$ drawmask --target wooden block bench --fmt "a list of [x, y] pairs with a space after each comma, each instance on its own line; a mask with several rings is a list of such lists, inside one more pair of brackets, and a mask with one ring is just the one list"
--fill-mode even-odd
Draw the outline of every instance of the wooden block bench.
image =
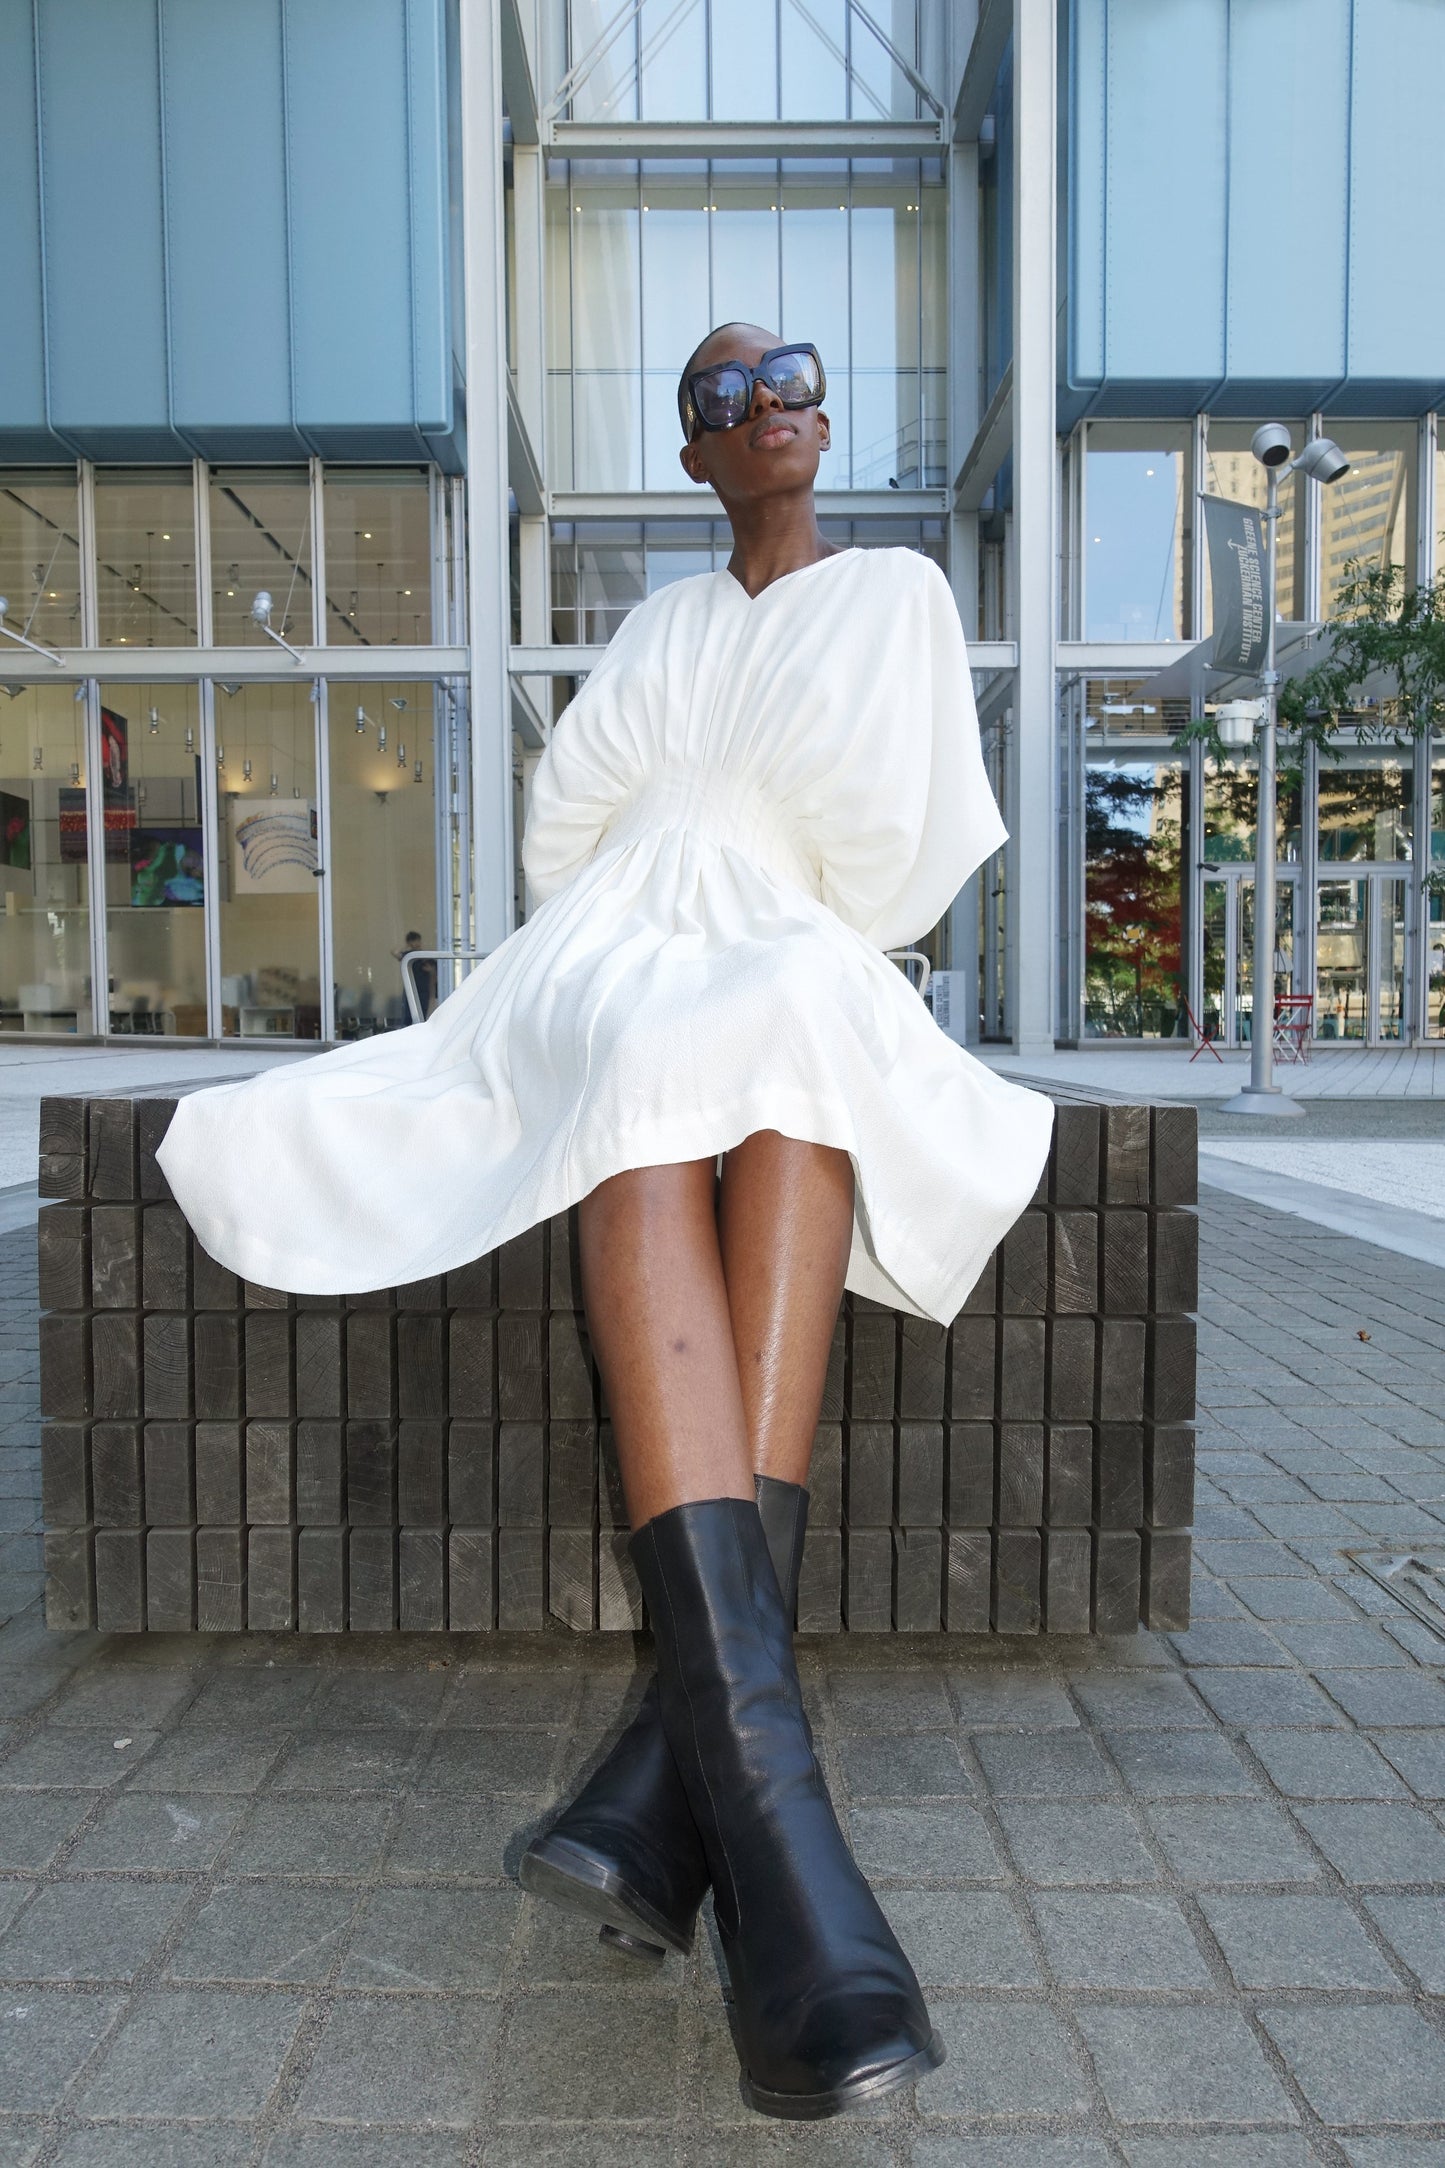
[[[48, 1099], [41, 1134], [40, 1335], [47, 1618], [52, 1627], [110, 1631], [410, 1631], [629, 1630], [643, 1623], [606, 1411], [580, 1308], [575, 1209], [445, 1278], [351, 1297], [294, 1297], [236, 1280], [196, 1244], [154, 1160], [175, 1098]], [[958, 1317], [947, 1328], [847, 1295], [838, 1319], [816, 1449], [798, 1624], [802, 1632], [1117, 1633], [1188, 1625], [1197, 1287], [1196, 1120], [1192, 1107], [1061, 1104], [1046, 1177]]]

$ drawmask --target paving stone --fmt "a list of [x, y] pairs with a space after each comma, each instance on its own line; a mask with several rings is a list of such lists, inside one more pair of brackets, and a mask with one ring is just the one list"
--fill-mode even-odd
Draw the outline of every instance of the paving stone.
[[997, 1810], [1019, 1871], [1026, 1880], [1042, 1885], [1144, 1883], [1157, 1880], [1157, 1868], [1142, 1842], [1129, 1809], [1108, 1803], [1044, 1804], [1005, 1801]]
[[1229, 1743], [1215, 1732], [1192, 1731], [1110, 1732], [1103, 1739], [1131, 1794], [1145, 1798], [1181, 1798], [1256, 1794], [1261, 1786]]
[[367, 1900], [341, 1973], [342, 1986], [364, 1988], [482, 1990], [500, 1985], [505, 1958], [517, 1926], [521, 1893], [474, 1890], [435, 1891], [395, 1887], [374, 1891]]
[[[572, 2130], [559, 2124], [536, 2127], [509, 2126], [491, 2135], [481, 2158], [488, 2168], [616, 2168], [616, 2138], [610, 2124]], [[626, 2134], [626, 2168], [678, 2168], [679, 2158], [673, 2136], [644, 2134], [633, 2124]], [[710, 2168], [738, 2168], [746, 2156], [733, 2152], [734, 2142], [751, 2143], [751, 2137], [712, 2128], [704, 2134]], [[889, 2168], [889, 2156], [876, 2150], [878, 2141], [868, 2132], [856, 2156], [857, 2168]], [[336, 2168], [353, 2168], [349, 2155], [343, 2163], [339, 2155], [335, 2157]], [[394, 2168], [393, 2161], [377, 2159], [376, 2168]], [[851, 2168], [855, 2157], [849, 2152], [841, 2158]], [[330, 2155], [316, 2168], [333, 2168]], [[825, 2151], [824, 2161], [831, 2164], [834, 2155]]]
[[955, 2133], [927, 2132], [913, 2140], [909, 2157], [912, 2168], [1109, 2168], [1112, 2156], [1101, 2140], [1085, 2136], [972, 2137]]
[[564, 1725], [574, 1716], [581, 1684], [580, 1675], [550, 1654], [546, 1664], [499, 1666], [468, 1670], [455, 1678], [441, 1710], [442, 1725], [478, 1728], [507, 1728], [537, 1724], [553, 1728]]
[[849, 1796], [855, 1799], [895, 1798], [968, 1797], [973, 1791], [972, 1779], [964, 1768], [956, 1742], [946, 1735], [929, 1733], [914, 1735], [864, 1735], [840, 1738], [834, 1751]]
[[1256, 1618], [1270, 1623], [1294, 1621], [1347, 1621], [1353, 1615], [1340, 1596], [1320, 1581], [1302, 1576], [1296, 1580], [1235, 1578], [1228, 1583], [1233, 1592]]
[[39, 2154], [43, 2133], [39, 2125], [32, 2124], [28, 2126], [14, 2125], [0, 2132], [0, 2168], [31, 2168]]
[[1237, 1730], [1252, 1726], [1285, 1726], [1338, 1727], [1342, 1722], [1338, 1711], [1311, 1681], [1298, 1672], [1215, 1668], [1199, 1672], [1194, 1684], [1222, 1723]]
[[1419, 1797], [1431, 1800], [1445, 1800], [1445, 1732], [1387, 1733], [1376, 1742], [1389, 1761]]
[[8, 1980], [89, 1981], [123, 1981], [132, 1978], [190, 1898], [186, 1888], [116, 1882], [61, 1882], [40, 1889], [22, 1918], [0, 1938], [0, 1978]]
[[261, 1784], [285, 1741], [285, 1735], [268, 1729], [242, 1732], [218, 1728], [198, 1728], [179, 1731], [164, 1739], [135, 1776], [131, 1789], [172, 1793], [186, 1791], [239, 1793], [252, 1791]]
[[1345, 2138], [1339, 2142], [1342, 2154], [1351, 2164], [1351, 2168], [1445, 2168], [1445, 2141], [1392, 2136], [1384, 2138]]
[[1406, 1896], [1377, 1895], [1365, 1899], [1366, 1908], [1410, 1970], [1418, 1977], [1426, 1994], [1445, 1996], [1445, 1896], [1410, 1895]]
[[1198, 1619], [1187, 1632], [1169, 1636], [1170, 1642], [1184, 1663], [1191, 1668], [1216, 1665], [1282, 1667], [1287, 1660], [1278, 1643], [1257, 1627], [1237, 1618]]
[[305, 2006], [299, 1999], [285, 1995], [254, 1996], [210, 1989], [145, 1993], [132, 2003], [96, 2072], [84, 2083], [77, 2097], [83, 2113], [93, 2116], [255, 2116], [271, 2092]]
[[108, 1726], [116, 1730], [156, 1730], [197, 1691], [194, 1670], [146, 1672], [110, 1666], [86, 1671], [57, 1704], [49, 1720], [58, 1725]]
[[418, 1781], [430, 1790], [521, 1794], [534, 1797], [548, 1789], [557, 1741], [550, 1731], [493, 1731], [441, 1733]]
[[385, 1798], [315, 1799], [291, 1794], [263, 1798], [231, 1854], [229, 1870], [245, 1874], [367, 1877], [372, 1873], [387, 1835], [393, 1808]]
[[996, 1733], [978, 1735], [975, 1744], [989, 1792], [997, 1797], [1100, 1797], [1116, 1793], [1119, 1787], [1115, 1773], [1090, 1734], [1045, 1733], [1038, 1736]]
[[256, 2141], [252, 2125], [186, 2122], [168, 2126], [151, 2122], [132, 2124], [109, 2122], [73, 2130], [55, 2156], [56, 2168], [251, 2168]]
[[1170, 1672], [1144, 1673], [1116, 1676], [1094, 1673], [1073, 1682], [1073, 1690], [1094, 1723], [1106, 1729], [1179, 1728], [1211, 1728], [1211, 1718], [1186, 1680]]
[[1177, 1900], [1161, 1893], [1058, 1891], [1039, 1892], [1030, 1899], [1050, 1967], [1064, 1989], [1103, 1988], [1137, 1991], [1208, 1987], [1211, 1978]]
[[1297, 1817], [1345, 1879], [1357, 1885], [1397, 1883], [1445, 1885], [1445, 1832], [1427, 1812], [1417, 1806], [1329, 1804], [1296, 1808]]
[[121, 1999], [59, 1988], [28, 1991], [22, 1998], [0, 1997], [0, 2110], [13, 2113], [39, 2113], [55, 2103], [108, 2030], [122, 2006]]
[[1445, 1727], [1445, 1685], [1417, 1670], [1404, 1668], [1375, 1675], [1351, 1670], [1320, 1672], [1320, 1683], [1357, 1722], [1375, 1731], [1389, 1727]]
[[206, 1871], [226, 1843], [248, 1804], [247, 1800], [207, 1794], [156, 1795], [129, 1793], [108, 1804], [68, 1858], [68, 1868], [78, 1872], [102, 1870], [177, 1873]]
[[1037, 1987], [1041, 1981], [1038, 1967], [1010, 1899], [1001, 1892], [894, 1889], [882, 1891], [879, 1899], [924, 1987]]
[[307, 1703], [307, 1719], [321, 1728], [347, 1730], [377, 1726], [398, 1729], [432, 1726], [438, 1716], [447, 1682], [444, 1673], [428, 1674], [409, 1669], [402, 1671], [344, 1673], [332, 1679]]
[[479, 1997], [448, 2001], [433, 1997], [360, 1996], [333, 2004], [295, 2107], [300, 2119], [328, 2119], [346, 2123], [427, 2123], [457, 2127], [473, 2125], [489, 2113], [493, 2089], [492, 2064], [501, 2005]]
[[1319, 1869], [1279, 1808], [1264, 1802], [1229, 1802], [1146, 1807], [1145, 1818], [1176, 1874], [1193, 1885], [1290, 1883], [1315, 1879]]
[[599, 2117], [644, 2119], [675, 2114], [681, 2092], [680, 2009], [650, 2001], [646, 2026], [637, 2024], [638, 2004], [620, 1992], [545, 1990], [512, 2005], [500, 2059], [499, 2111], [502, 2117], [535, 2122]]
[[1123, 2142], [1124, 2157], [1130, 2168], [1315, 2168], [1318, 2158], [1302, 2136], [1255, 2131], [1245, 2135], [1196, 2135], [1186, 2139], [1128, 2137]]
[[1321, 1989], [1376, 1988], [1388, 1990], [1400, 1984], [1342, 1899], [1320, 1895], [1279, 1895], [1252, 1893], [1206, 1893], [1199, 1898], [1200, 1906], [1239, 1986], [1248, 1989], [1317, 1988]]
[[1097, 2075], [1111, 2113], [1123, 2123], [1206, 2123], [1244, 2120], [1287, 2125], [1298, 2122], [1297, 2111], [1270, 2068], [1246, 2020], [1236, 2012], [1204, 2006], [1182, 2008], [1082, 2006], [1075, 2015], [1092, 2054]]
[[166, 1969], [168, 1978], [186, 1982], [269, 1982], [292, 1985], [316, 1985], [326, 1980], [341, 1950], [358, 1899], [350, 1889], [299, 1887], [289, 1883], [250, 1882], [222, 1885], [213, 1892], [185, 1932]]
[[898, 1732], [952, 1729], [955, 1717], [942, 1679], [933, 1673], [886, 1671], [871, 1673], [832, 1670], [828, 1681], [840, 1731], [852, 1732], [874, 1731]]
[[969, 1730], [997, 1727], [1025, 1727], [1032, 1731], [1048, 1728], [1077, 1728], [1080, 1718], [1061, 1683], [1055, 1678], [1021, 1670], [979, 1671], [952, 1671], [949, 1684], [960, 1723]]
[[1262, 1730], [1246, 1733], [1246, 1741], [1278, 1788], [1290, 1797], [1305, 1799], [1405, 1798], [1404, 1786], [1366, 1739], [1349, 1733], [1281, 1730]]
[[1371, 1668], [1403, 1665], [1408, 1659], [1378, 1626], [1366, 1623], [1281, 1624], [1276, 1630], [1279, 1642], [1313, 1672], [1332, 1667], [1356, 1667]]
[[[639, 1965], [608, 1948], [580, 1914], [525, 1896], [517, 1910], [517, 1923], [504, 1964], [507, 1993], [546, 1987], [620, 1987], [676, 1999], [685, 1961], [671, 1958], [657, 1968]], [[397, 1894], [408, 1897], [411, 1892], [399, 1886]], [[514, 1885], [505, 1894], [515, 1900]], [[699, 1927], [700, 1944], [706, 1938]]]
[[145, 1731], [123, 1733], [110, 1729], [99, 1730], [52, 1727], [39, 1731], [0, 1764], [0, 1784], [7, 1786], [69, 1787], [104, 1789], [132, 1775], [156, 1740], [156, 1733]]
[[504, 1855], [527, 1808], [516, 1799], [467, 1798], [418, 1792], [405, 1799], [383, 1867], [385, 1880], [438, 1879], [497, 1879], [504, 1873]]
[[215, 1723], [234, 1729], [271, 1725], [287, 1726], [304, 1720], [326, 1675], [317, 1667], [295, 1665], [283, 1670], [240, 1667], [218, 1672], [207, 1679], [187, 1713], [187, 1725]]
[[431, 1735], [424, 1732], [376, 1729], [356, 1733], [320, 1732], [295, 1738], [273, 1779], [276, 1792], [397, 1790], [414, 1780], [425, 1759]]
[[[398, 2161], [399, 2142], [396, 2132], [364, 2132], [351, 2127], [333, 2128], [322, 2126], [282, 2128], [271, 2140], [262, 2158], [263, 2168], [464, 2168], [470, 2157], [468, 2142], [458, 2138], [407, 2131], [404, 2141], [405, 2163]], [[500, 2150], [496, 2156], [499, 2162], [511, 2156]]]
[[48, 1866], [60, 1848], [94, 1806], [93, 1795], [56, 1791], [0, 1791], [0, 1870], [40, 1870]]
[[848, 1821], [855, 1857], [865, 1874], [906, 1879], [929, 1878], [995, 1881], [1003, 1879], [1004, 1870], [982, 1816], [972, 1807], [912, 1805], [855, 1807], [849, 1811]]
[[947, 2061], [917, 2088], [917, 2106], [925, 2118], [950, 2115], [984, 2119], [1010, 2115], [1065, 2116], [1080, 2113], [1088, 2104], [1088, 2087], [1074, 2050], [1058, 2018], [1047, 2006], [1036, 2002], [995, 2003], [935, 1996], [930, 1999], [930, 2013], [946, 2047]]
[[1265, 2007], [1258, 2012], [1260, 2020], [1279, 2048], [1312, 2108], [1327, 2125], [1424, 2124], [1445, 2121], [1445, 2042], [1413, 2009], [1392, 2005], [1318, 2004], [1291, 2008]]

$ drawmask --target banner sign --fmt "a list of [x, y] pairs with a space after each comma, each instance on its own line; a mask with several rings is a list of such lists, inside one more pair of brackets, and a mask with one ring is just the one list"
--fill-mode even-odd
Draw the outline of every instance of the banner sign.
[[1246, 675], [1259, 675], [1266, 653], [1264, 517], [1257, 507], [1205, 494], [1203, 503], [1213, 594], [1214, 642], [1212, 662], [1215, 669]]

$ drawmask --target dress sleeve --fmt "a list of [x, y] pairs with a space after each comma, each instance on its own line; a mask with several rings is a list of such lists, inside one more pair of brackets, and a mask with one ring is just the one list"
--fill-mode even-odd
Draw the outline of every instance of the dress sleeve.
[[567, 885], [595, 855], [601, 836], [617, 807], [630, 795], [646, 765], [646, 689], [641, 667], [650, 625], [647, 602], [636, 605], [618, 627], [601, 656], [553, 726], [549, 740], [534, 771], [521, 853], [524, 873], [539, 906]]
[[890, 817], [874, 834], [874, 849], [854, 847], [865, 822], [849, 837], [837, 834], [823, 848], [824, 901], [869, 941], [884, 949], [906, 946], [937, 925], [971, 875], [1008, 837], [984, 767], [966, 643], [953, 592], [937, 563], [923, 557], [915, 608], [901, 611], [886, 641], [899, 689], [878, 752], [891, 765], [896, 796]]

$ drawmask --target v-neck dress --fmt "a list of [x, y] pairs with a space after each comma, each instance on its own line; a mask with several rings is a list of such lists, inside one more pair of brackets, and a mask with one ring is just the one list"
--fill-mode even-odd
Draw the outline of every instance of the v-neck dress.
[[626, 1168], [718, 1156], [761, 1128], [848, 1151], [855, 1175], [855, 1219], [846, 1287], [915, 1316], [950, 1321], [1037, 1184], [1052, 1133], [1051, 1102], [992, 1073], [942, 1032], [901, 968], [884, 954], [926, 935], [1005, 832], [983, 768], [965, 639], [949, 584], [933, 561], [906, 547], [843, 550], [775, 579], [754, 597], [725, 569], [664, 585], [630, 612], [557, 722], [535, 771], [521, 859], [537, 908], [424, 1022], [181, 1099], [158, 1157], [175, 1196], [209, 1254], [250, 1280], [302, 1294], [365, 1291], [454, 1269], [565, 1209]]

